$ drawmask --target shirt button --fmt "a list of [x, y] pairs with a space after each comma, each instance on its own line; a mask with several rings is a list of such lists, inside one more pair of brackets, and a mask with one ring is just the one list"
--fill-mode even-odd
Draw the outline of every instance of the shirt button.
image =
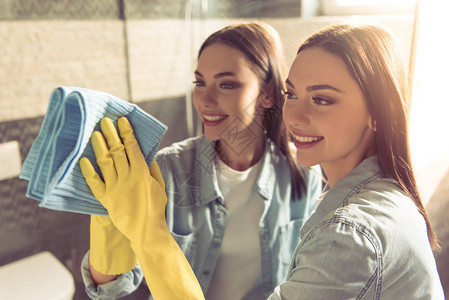
[[209, 270], [205, 270], [204, 272], [203, 270], [203, 275], [207, 276], [211, 273], [210, 272]]

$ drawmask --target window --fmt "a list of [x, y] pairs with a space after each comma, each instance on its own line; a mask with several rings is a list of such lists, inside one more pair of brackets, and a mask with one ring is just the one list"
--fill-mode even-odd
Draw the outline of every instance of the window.
[[416, 2], [416, 0], [321, 0], [322, 10], [322, 15], [343, 15], [388, 14], [401, 14], [414, 13]]

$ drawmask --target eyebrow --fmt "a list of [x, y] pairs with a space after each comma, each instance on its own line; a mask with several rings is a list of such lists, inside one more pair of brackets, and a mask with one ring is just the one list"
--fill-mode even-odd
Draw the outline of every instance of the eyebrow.
[[286, 84], [294, 88], [295, 88], [294, 84], [287, 78], [286, 80]]
[[[313, 85], [306, 87], [306, 91], [309, 92], [323, 90], [329, 89], [332, 90], [342, 93], [344, 93], [339, 89], [330, 85], [325, 84], [321, 84], [319, 85]], [[294, 84], [288, 79], [286, 79], [286, 84], [294, 88], [295, 88]]]
[[322, 85], [316, 85], [308, 86], [306, 89], [307, 92], [322, 90], [324, 90], [328, 89], [336, 91], [342, 93], [342, 91], [337, 88], [334, 87], [329, 85], [324, 84]]
[[[222, 73], [218, 73], [213, 76], [214, 79], [221, 78], [219, 77], [231, 76], [236, 77], [236, 74], [233, 72], [220, 72]], [[204, 77], [199, 71], [195, 70], [194, 73], [196, 75], [200, 77]]]

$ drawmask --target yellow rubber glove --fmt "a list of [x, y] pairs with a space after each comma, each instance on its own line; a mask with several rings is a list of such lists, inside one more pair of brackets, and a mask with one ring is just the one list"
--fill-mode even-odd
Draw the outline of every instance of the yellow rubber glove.
[[99, 176], [87, 158], [82, 158], [80, 164], [83, 175], [95, 196], [107, 210], [113, 223], [130, 241], [154, 299], [160, 300], [187, 299], [205, 299], [201, 288], [188, 262], [168, 229], [165, 218], [165, 208], [166, 202], [165, 185], [158, 166], [155, 161], [149, 170], [129, 122], [125, 117], [118, 120], [118, 125], [123, 145], [111, 120], [105, 117], [100, 123], [103, 135], [99, 132], [94, 132], [91, 139], [98, 165], [103, 175], [104, 181]]
[[134, 268], [137, 263], [137, 259], [131, 247], [129, 239], [120, 232], [111, 221], [110, 217], [105, 216], [91, 215], [90, 232], [90, 247], [89, 262], [94, 269], [102, 274], [111, 275], [116, 275], [128, 272]]

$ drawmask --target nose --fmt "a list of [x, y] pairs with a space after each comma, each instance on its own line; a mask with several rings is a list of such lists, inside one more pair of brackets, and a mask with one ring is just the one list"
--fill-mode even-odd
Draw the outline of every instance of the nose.
[[215, 107], [217, 104], [217, 94], [215, 89], [213, 86], [211, 87], [196, 88], [194, 91], [194, 101], [197, 102], [199, 106], [204, 107]]
[[300, 126], [302, 127], [307, 126], [310, 122], [310, 113], [309, 108], [306, 102], [302, 100], [298, 99], [292, 100], [286, 100], [283, 107], [283, 115], [284, 121], [288, 127], [296, 127]]

